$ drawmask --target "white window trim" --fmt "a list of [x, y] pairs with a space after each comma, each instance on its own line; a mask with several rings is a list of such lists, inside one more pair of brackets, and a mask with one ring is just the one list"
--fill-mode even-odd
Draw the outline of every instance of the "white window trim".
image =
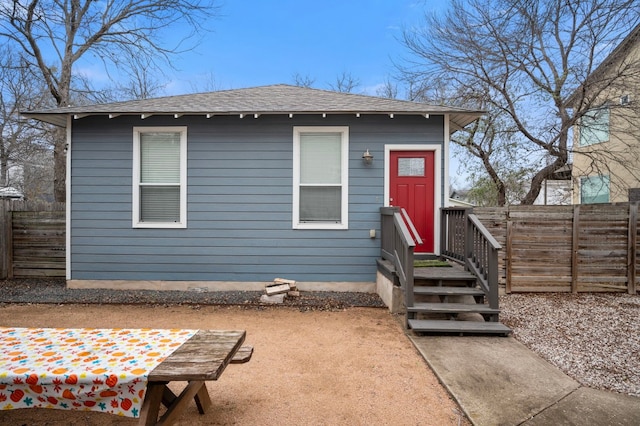
[[[133, 186], [132, 191], [132, 224], [133, 228], [187, 228], [187, 184], [187, 126], [162, 126], [160, 127], [133, 127], [133, 175], [132, 182]], [[140, 149], [140, 134], [149, 132], [180, 132], [180, 222], [155, 222], [151, 223], [145, 222], [140, 222]]]
[[[348, 213], [349, 209], [348, 202], [349, 198], [348, 193], [349, 149], [349, 126], [294, 126], [293, 131], [293, 198], [292, 225], [293, 229], [348, 229]], [[300, 182], [300, 135], [304, 133], [341, 133], [341, 185], [342, 189], [341, 196], [341, 223], [324, 223], [320, 222], [308, 223], [301, 223], [299, 218], [300, 198], [299, 192]]]

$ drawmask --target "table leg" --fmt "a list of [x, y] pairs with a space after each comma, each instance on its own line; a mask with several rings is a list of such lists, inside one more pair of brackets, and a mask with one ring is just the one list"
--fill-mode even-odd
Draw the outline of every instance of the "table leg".
[[172, 424], [179, 416], [189, 403], [191, 399], [195, 397], [205, 385], [205, 381], [191, 381], [170, 406], [167, 411], [159, 420], [157, 424]]
[[159, 410], [164, 390], [166, 387], [166, 383], [158, 382], [151, 383], [148, 383], [145, 398], [141, 410], [138, 424], [148, 426], [155, 425], [158, 419]]
[[205, 384], [200, 389], [195, 396], [195, 400], [198, 410], [200, 414], [205, 414], [210, 407], [211, 407], [212, 403]]
[[162, 404], [166, 407], [170, 407], [174, 402], [177, 398], [177, 397], [171, 390], [168, 386], [165, 386], [163, 390], [162, 399]]

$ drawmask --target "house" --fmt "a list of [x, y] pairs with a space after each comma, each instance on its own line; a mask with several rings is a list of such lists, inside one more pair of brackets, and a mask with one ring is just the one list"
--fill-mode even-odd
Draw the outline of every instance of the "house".
[[29, 112], [24, 115], [67, 128], [67, 280], [70, 288], [93, 288], [257, 290], [276, 277], [295, 279], [302, 290], [375, 291], [376, 261], [380, 256], [381, 206], [402, 206], [407, 210], [424, 242], [416, 252], [439, 253], [439, 210], [448, 198], [448, 142], [451, 134], [481, 116], [480, 111], [282, 85], [260, 87]]
[[571, 164], [567, 164], [554, 172], [549, 178], [544, 180], [539, 194], [533, 204], [536, 205], [571, 205], [572, 197], [572, 189], [571, 180], [572, 166]]
[[23, 195], [21, 191], [13, 187], [0, 187], [0, 199], [8, 199], [19, 200], [23, 199]]
[[456, 207], [466, 207], [470, 208], [475, 205], [469, 201], [469, 190], [455, 190], [455, 189], [450, 192], [449, 199], [449, 206]]
[[572, 176], [574, 204], [640, 201], [640, 172], [637, 166], [640, 162], [640, 106], [639, 102], [640, 74], [640, 25], [638, 25], [586, 79], [586, 83], [572, 94], [570, 100], [578, 109], [585, 111], [574, 128], [574, 143]]

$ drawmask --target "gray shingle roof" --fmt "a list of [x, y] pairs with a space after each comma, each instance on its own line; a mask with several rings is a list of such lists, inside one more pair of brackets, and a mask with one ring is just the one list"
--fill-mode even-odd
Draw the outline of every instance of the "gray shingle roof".
[[342, 93], [287, 85], [272, 85], [259, 87], [191, 94], [112, 103], [65, 107], [47, 110], [23, 112], [25, 116], [62, 126], [66, 126], [66, 116], [109, 115], [175, 115], [191, 115], [280, 114], [393, 114], [403, 115], [451, 114], [453, 125], [461, 127], [473, 121], [481, 115], [482, 111], [451, 107], [429, 105], [422, 103], [346, 93]]

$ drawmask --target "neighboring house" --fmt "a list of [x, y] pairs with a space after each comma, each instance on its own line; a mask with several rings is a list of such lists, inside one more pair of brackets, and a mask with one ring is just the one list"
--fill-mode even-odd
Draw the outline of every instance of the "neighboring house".
[[563, 180], [553, 180], [549, 179], [544, 181], [539, 194], [533, 204], [536, 205], [572, 205], [572, 194], [571, 181]]
[[10, 199], [19, 200], [23, 199], [23, 195], [22, 192], [17, 189], [13, 187], [0, 187], [0, 199]]
[[450, 192], [449, 201], [449, 206], [456, 207], [473, 207], [474, 205], [469, 201], [468, 196], [469, 190], [454, 190]]
[[254, 290], [277, 277], [294, 279], [306, 289], [373, 291], [376, 275], [376, 261], [380, 256], [380, 207], [392, 205], [406, 207], [425, 242], [417, 252], [438, 253], [439, 211], [448, 197], [448, 143], [450, 134], [480, 117], [479, 111], [282, 85], [269, 86], [115, 103], [26, 112], [26, 116], [67, 128], [68, 139], [67, 178], [67, 277], [69, 286], [172, 289], [200, 288]]
[[576, 91], [572, 96], [573, 104], [587, 109], [574, 130], [573, 173], [573, 203], [578, 204], [638, 201], [640, 193], [640, 117], [639, 101], [640, 75], [640, 24], [622, 42], [587, 79], [587, 84]]
[[572, 164], [567, 164], [552, 174], [550, 178], [544, 180], [539, 194], [534, 203], [534, 205], [572, 205], [572, 179], [571, 181], [572, 168]]

